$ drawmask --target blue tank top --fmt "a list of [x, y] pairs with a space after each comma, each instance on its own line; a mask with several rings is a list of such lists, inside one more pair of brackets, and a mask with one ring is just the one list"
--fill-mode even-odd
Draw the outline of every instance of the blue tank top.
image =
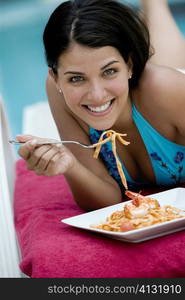
[[[132, 108], [132, 116], [144, 143], [151, 162], [152, 167], [155, 175], [156, 180], [156, 184], [160, 186], [174, 186], [179, 184], [185, 182], [185, 146], [180, 145], [168, 140], [164, 137], [156, 130], [152, 127], [149, 123], [140, 113], [133, 103]], [[117, 169], [116, 161], [113, 154], [112, 149], [112, 145], [110, 141], [102, 146], [100, 153], [100, 156], [107, 168], [110, 175], [116, 180], [124, 194], [124, 190], [119, 173]], [[127, 180], [128, 188], [132, 190], [137, 190], [152, 185], [148, 182], [136, 181], [132, 179], [124, 165], [121, 161], [123, 170], [125, 174]], [[90, 127], [89, 132], [90, 139], [92, 143], [96, 143], [99, 139], [103, 131], [97, 130]]]

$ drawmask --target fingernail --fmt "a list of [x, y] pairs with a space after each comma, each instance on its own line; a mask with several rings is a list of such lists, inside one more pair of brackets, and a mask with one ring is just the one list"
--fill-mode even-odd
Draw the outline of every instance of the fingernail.
[[16, 137], [23, 137], [27, 138], [28, 137], [32, 137], [30, 135], [22, 134], [17, 134]]
[[55, 147], [59, 148], [63, 146], [60, 144], [55, 144]]
[[30, 145], [36, 145], [37, 144], [37, 140], [36, 139], [32, 139], [34, 140], [29, 141]]
[[18, 134], [17, 133], [16, 138], [22, 137], [24, 135]]
[[27, 141], [26, 143], [29, 149], [32, 150], [36, 144], [36, 140], [29, 140], [31, 141]]

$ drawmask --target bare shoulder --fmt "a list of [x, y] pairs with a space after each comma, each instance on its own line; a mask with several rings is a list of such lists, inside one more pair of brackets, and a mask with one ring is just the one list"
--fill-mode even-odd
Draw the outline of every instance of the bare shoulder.
[[[184, 96], [185, 86], [185, 75], [177, 70], [163, 66], [160, 66], [152, 64], [147, 64], [147, 65], [144, 72], [140, 82], [140, 89], [141, 87], [143, 94], [149, 96], [153, 97], [151, 98], [156, 100], [153, 102], [159, 104], [158, 101], [161, 102], [167, 97], [170, 101], [175, 95], [175, 97], [179, 96]], [[166, 103], [162, 103], [160, 104], [164, 104]]]
[[147, 64], [142, 76], [138, 89], [136, 93], [138, 96], [139, 106], [148, 112], [152, 114], [158, 112], [160, 117], [160, 111], [166, 116], [168, 120], [172, 118], [177, 111], [179, 111], [180, 106], [184, 111], [185, 107], [185, 74], [182, 73], [174, 69], [166, 67], [154, 65], [155, 64]]

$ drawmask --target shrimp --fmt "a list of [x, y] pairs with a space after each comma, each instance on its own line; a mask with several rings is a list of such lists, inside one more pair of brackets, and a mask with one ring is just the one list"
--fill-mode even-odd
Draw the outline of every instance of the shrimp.
[[145, 203], [140, 204], [139, 206], [135, 206], [135, 205], [131, 203], [124, 206], [124, 212], [126, 217], [130, 219], [132, 219], [146, 216], [148, 214], [149, 210], [149, 206]]
[[124, 232], [135, 229], [135, 228], [131, 222], [132, 221], [123, 221], [120, 226], [120, 231], [123, 232]]
[[141, 204], [145, 204], [149, 207], [147, 208], [159, 208], [160, 206], [159, 202], [155, 199], [149, 197], [145, 197], [140, 194], [141, 193], [137, 193], [127, 190], [126, 189], [125, 193], [128, 197], [132, 199], [132, 204], [136, 206], [137, 207], [141, 205]]

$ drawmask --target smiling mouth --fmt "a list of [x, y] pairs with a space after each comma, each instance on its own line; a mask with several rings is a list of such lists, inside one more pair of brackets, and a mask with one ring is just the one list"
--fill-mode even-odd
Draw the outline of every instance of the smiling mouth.
[[115, 99], [113, 99], [109, 101], [105, 104], [100, 106], [82, 105], [84, 106], [82, 107], [84, 107], [90, 111], [94, 113], [101, 113], [107, 111], [112, 104]]

